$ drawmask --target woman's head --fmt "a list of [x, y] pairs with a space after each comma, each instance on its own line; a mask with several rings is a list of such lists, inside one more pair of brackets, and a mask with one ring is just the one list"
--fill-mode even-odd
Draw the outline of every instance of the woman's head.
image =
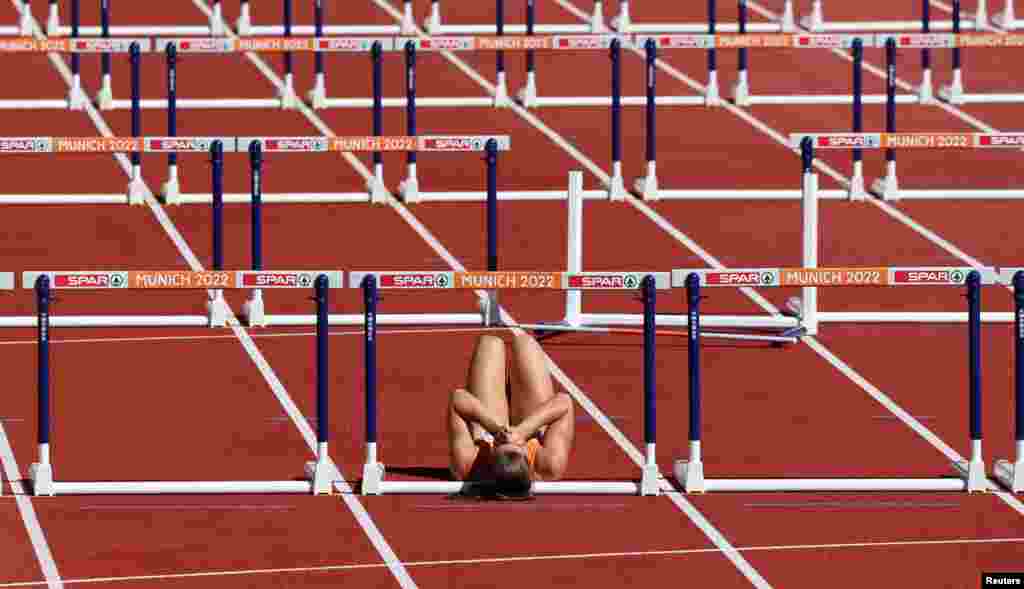
[[526, 499], [531, 497], [532, 477], [525, 448], [512, 444], [503, 444], [495, 448], [492, 468], [496, 495], [500, 498], [507, 499]]

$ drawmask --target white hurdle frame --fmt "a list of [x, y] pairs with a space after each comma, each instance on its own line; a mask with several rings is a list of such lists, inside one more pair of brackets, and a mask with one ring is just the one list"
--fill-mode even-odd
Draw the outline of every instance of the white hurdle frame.
[[[849, 31], [900, 32], [918, 32], [922, 29], [920, 20], [890, 20], [868, 21], [828, 21], [824, 16], [824, 0], [813, 0], [811, 13], [801, 18], [800, 25], [811, 32], [845, 32]], [[973, 21], [967, 20], [961, 22], [961, 28], [965, 30], [979, 30], [985, 28], [988, 24], [986, 0], [977, 0], [978, 10]], [[932, 20], [929, 27], [935, 32], [953, 30], [953, 20]], [[1014, 0], [1006, 0], [1009, 4]]]
[[[583, 202], [585, 194], [582, 188], [582, 172], [575, 171], [570, 173], [567, 213], [567, 266], [570, 272], [583, 271]], [[584, 313], [582, 309], [582, 291], [568, 293], [562, 324], [574, 327], [628, 326], [642, 325], [643, 319], [641, 314]], [[702, 319], [706, 325], [714, 327], [723, 327], [788, 330], [800, 327], [799, 319], [793, 317], [781, 316], [710, 315]], [[658, 314], [656, 318], [656, 325], [680, 327], [688, 324], [687, 314]]]

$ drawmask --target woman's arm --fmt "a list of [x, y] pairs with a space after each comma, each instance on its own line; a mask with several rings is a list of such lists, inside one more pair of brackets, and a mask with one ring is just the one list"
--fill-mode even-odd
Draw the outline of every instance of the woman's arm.
[[522, 441], [528, 439], [542, 428], [556, 422], [572, 410], [572, 400], [565, 392], [557, 394], [541, 406], [533, 413], [525, 417], [521, 422], [511, 429], [512, 436], [521, 436]]
[[452, 393], [451, 402], [452, 409], [463, 419], [472, 426], [477, 425], [492, 434], [498, 434], [506, 429], [506, 424], [500, 423], [474, 395], [463, 389], [457, 389]]

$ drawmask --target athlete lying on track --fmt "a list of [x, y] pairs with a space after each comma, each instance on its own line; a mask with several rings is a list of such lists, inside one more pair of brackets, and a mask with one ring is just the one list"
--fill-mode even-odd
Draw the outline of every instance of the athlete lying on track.
[[506, 359], [506, 346], [502, 339], [485, 334], [478, 339], [469, 370], [467, 389], [456, 389], [452, 394], [447, 418], [451, 453], [451, 470], [456, 479], [481, 483], [487, 494], [500, 499], [525, 499], [531, 496], [532, 482], [536, 480], [558, 480], [566, 469], [574, 433], [573, 402], [565, 392], [556, 394], [539, 344], [529, 335], [515, 335], [511, 345], [511, 358]]

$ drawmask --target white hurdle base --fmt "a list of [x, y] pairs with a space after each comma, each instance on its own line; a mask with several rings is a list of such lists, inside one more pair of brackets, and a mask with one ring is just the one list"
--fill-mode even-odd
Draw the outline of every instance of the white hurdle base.
[[[965, 479], [951, 478], [918, 479], [910, 478], [847, 478], [797, 479], [746, 479], [704, 478], [702, 491], [686, 489], [689, 492], [797, 492], [801, 491], [824, 492], [853, 491], [888, 491], [892, 492], [911, 491], [932, 491], [963, 492], [968, 488]], [[678, 479], [679, 484], [686, 488], [686, 478]]]
[[[810, 32], [906, 32], [921, 32], [921, 20], [864, 21], [828, 21], [816, 23], [806, 17], [802, 21], [803, 25], [807, 27]], [[951, 31], [953, 27], [952, 20], [931, 20], [930, 25], [930, 32]], [[976, 22], [963, 17], [961, 24], [961, 30], [976, 30]]]
[[[597, 495], [640, 495], [640, 486], [639, 482], [623, 481], [539, 481], [532, 484], [532, 490], [534, 494], [574, 494]], [[376, 494], [453, 494], [461, 492], [473, 484], [460, 481], [379, 481]]]
[[38, 496], [121, 494], [140, 494], [144, 495], [167, 494], [280, 494], [284, 493], [299, 494], [312, 494], [314, 485], [309, 481], [298, 480], [294, 481], [148, 481], [130, 482], [108, 481], [86, 482], [73, 482], [51, 481], [48, 488], [44, 485], [34, 486], [34, 494]]
[[[538, 96], [531, 99], [531, 105], [539, 107], [549, 107], [553, 106], [572, 107], [611, 106], [612, 100], [610, 96]], [[666, 96], [656, 96], [655, 105], [666, 106], [705, 106], [705, 95], [668, 95]], [[620, 104], [624, 106], [646, 106], [646, 96], [622, 96]]]
[[[425, 314], [381, 314], [377, 316], [377, 325], [465, 325], [484, 326], [483, 316], [479, 313], [452, 313], [448, 314], [429, 313]], [[261, 325], [272, 326], [307, 326], [316, 325], [316, 315], [284, 315], [266, 314]], [[327, 324], [332, 325], [362, 326], [364, 322], [364, 314], [329, 314]]]
[[[746, 104], [759, 105], [769, 105], [774, 104], [783, 105], [787, 104], [800, 105], [842, 105], [853, 104], [853, 95], [847, 94], [831, 95], [827, 94], [793, 95], [765, 95], [749, 94], [743, 98]], [[916, 94], [897, 94], [894, 101], [898, 104], [916, 104], [921, 102], [920, 96]], [[887, 103], [887, 97], [883, 94], [866, 94], [862, 96], [862, 104], [883, 104]]]
[[[492, 24], [440, 24], [440, 27], [430, 27], [430, 35], [488, 34], [493, 35], [497, 33], [496, 25]], [[534, 24], [534, 34], [584, 34], [593, 32], [591, 24]], [[504, 34], [526, 34], [526, 24], [514, 24], [504, 23], [503, 28]]]
[[[117, 25], [108, 27], [112, 37], [126, 36], [211, 36], [211, 29], [209, 25]], [[103, 33], [100, 26], [79, 26], [79, 37], [98, 37]], [[47, 34], [54, 36], [71, 36], [71, 27], [67, 25], [60, 25], [55, 32], [51, 28]]]
[[[262, 203], [314, 203], [318, 204], [329, 203], [370, 203], [370, 196], [365, 192], [339, 193], [323, 193], [312, 192], [308, 193], [262, 193]], [[212, 204], [212, 195], [208, 193], [186, 193], [177, 195], [173, 200], [173, 204]], [[249, 204], [253, 200], [250, 193], [228, 193], [223, 195], [223, 202], [227, 204]]]
[[[892, 312], [881, 311], [877, 312], [839, 312], [819, 311], [817, 315], [819, 323], [952, 323], [959, 324], [968, 322], [968, 312], [915, 312], [911, 311], [903, 312], [898, 311]], [[982, 323], [1014, 323], [1014, 317], [1012, 312], [981, 312], [981, 319]]]
[[999, 481], [1014, 493], [1019, 493], [1024, 492], [1024, 458], [1014, 463], [1007, 460], [996, 460], [994, 467], [993, 474]]
[[[800, 200], [803, 196], [801, 189], [670, 189], [660, 188], [659, 193], [660, 200]], [[849, 194], [847, 190], [833, 189], [816, 191], [819, 199], [848, 200]]]
[[897, 199], [946, 200], [991, 199], [995, 200], [1010, 199], [1024, 199], [1024, 189], [914, 189], [898, 188]]
[[[323, 29], [324, 36], [345, 35], [399, 35], [403, 34], [399, 25], [328, 25], [324, 24]], [[248, 35], [259, 36], [284, 36], [284, 25], [250, 25], [244, 31], [239, 29], [239, 35], [244, 36]], [[315, 34], [315, 27], [311, 25], [292, 25], [292, 34], [296, 36], [311, 36]]]
[[69, 103], [67, 99], [64, 98], [60, 99], [10, 99], [0, 100], [0, 110], [60, 110], [69, 109]]
[[[422, 108], [490, 107], [494, 106], [494, 97], [416, 97], [416, 108]], [[360, 109], [373, 107], [373, 98], [358, 97], [348, 98], [334, 98], [326, 97], [320, 104], [320, 108], [355, 108]], [[406, 107], [407, 99], [403, 97], [384, 97], [381, 102], [383, 108]]]
[[128, 204], [128, 199], [125, 193], [118, 194], [78, 194], [74, 195], [56, 194], [0, 194], [0, 204], [17, 205], [29, 204], [34, 205], [46, 205], [69, 204], [75, 205], [92, 204]]
[[[702, 326], [714, 327], [759, 328], [770, 329], [786, 329], [799, 327], [799, 321], [796, 317], [759, 315], [702, 315], [700, 322]], [[634, 326], [643, 324], [643, 314], [581, 313], [578, 318], [581, 326], [613, 326], [617, 325]], [[667, 315], [657, 314], [655, 322], [656, 326], [686, 326], [688, 322], [687, 314]]]
[[[282, 108], [282, 102], [280, 98], [227, 98], [223, 99], [176, 99], [176, 108], [181, 109], [243, 109]], [[164, 99], [142, 99], [139, 107], [144, 110], [157, 109], [166, 109], [168, 101]], [[105, 110], [129, 110], [132, 106], [131, 100], [123, 99], [113, 99]]]
[[[483, 191], [473, 191], [459, 192], [455, 191], [437, 192], [429, 192], [419, 191], [416, 202], [483, 202], [487, 200], [487, 193]], [[567, 191], [551, 190], [525, 190], [523, 191], [498, 191], [497, 198], [501, 201], [541, 201], [564, 200], [568, 198]], [[585, 190], [582, 195], [583, 199], [594, 200], [608, 200], [608, 191], [598, 190]]]
[[[162, 315], [148, 316], [142, 315], [120, 316], [89, 316], [59, 315], [50, 317], [50, 325], [54, 327], [77, 327], [81, 328], [104, 327], [210, 327], [210, 318], [205, 315]], [[21, 328], [37, 326], [37, 316], [0, 316], [0, 328]]]

